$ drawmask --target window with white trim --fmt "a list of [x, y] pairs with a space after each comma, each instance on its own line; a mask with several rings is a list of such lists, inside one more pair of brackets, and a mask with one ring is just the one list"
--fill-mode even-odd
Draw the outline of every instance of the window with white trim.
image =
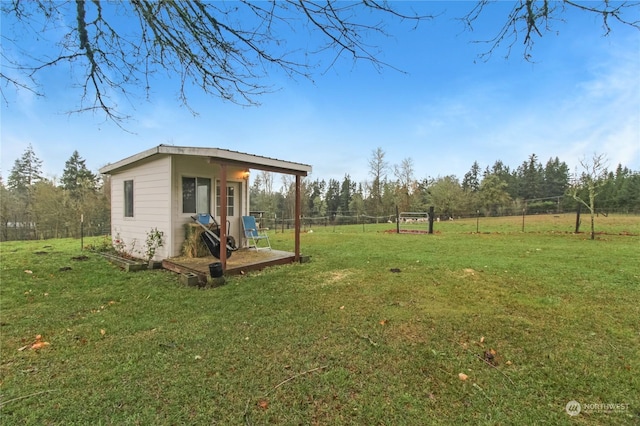
[[193, 177], [182, 177], [182, 183], [183, 213], [210, 213], [211, 199], [211, 178]]

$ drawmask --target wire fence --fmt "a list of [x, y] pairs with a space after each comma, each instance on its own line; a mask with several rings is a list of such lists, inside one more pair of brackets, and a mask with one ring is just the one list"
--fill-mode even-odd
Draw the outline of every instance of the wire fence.
[[111, 231], [111, 227], [110, 223], [93, 224], [76, 224], [72, 226], [65, 225], [55, 228], [39, 227], [34, 224], [8, 222], [0, 226], [0, 241], [38, 240], [42, 240], [60, 238], [72, 238], [89, 237], [109, 235]]
[[[433, 216], [432, 231], [437, 233], [445, 229], [467, 232], [489, 232], [543, 230], [563, 232], [588, 232], [590, 212], [583, 210], [579, 215], [577, 211], [565, 211], [546, 213], [530, 213], [526, 211], [521, 211], [517, 214], [507, 214], [487, 216], [477, 211], [451, 216]], [[429, 219], [428, 212], [412, 212], [412, 215], [394, 215], [374, 216], [365, 214], [357, 215], [333, 215], [306, 217], [301, 217], [301, 231], [306, 232], [315, 228], [331, 228], [335, 229], [342, 226], [360, 225], [363, 232], [372, 231], [378, 231], [385, 226], [369, 226], [385, 224], [390, 231], [405, 232], [429, 232]], [[277, 233], [283, 233], [295, 230], [295, 220], [291, 218], [277, 218], [264, 215], [260, 220], [260, 226], [271, 230]], [[596, 211], [596, 216], [599, 220], [602, 232], [602, 225], [614, 223], [616, 218], [623, 217], [640, 217], [640, 211], [612, 210]], [[636, 222], [635, 226], [628, 227], [628, 231], [623, 230], [624, 225], [619, 229], [621, 233], [640, 234], [640, 222]], [[611, 232], [618, 232], [617, 228], [611, 228]]]
[[[492, 223], [492, 219], [512, 218], [510, 229], [526, 230], [528, 224], [534, 222], [534, 218], [551, 218], [555, 225], [548, 225], [552, 230], [558, 228], [560, 221], [563, 231], [578, 228], [582, 231], [586, 231], [589, 213], [583, 209], [581, 219], [577, 219], [577, 211], [532, 212], [526, 211], [517, 212], [513, 211], [487, 216], [477, 211], [464, 212], [454, 215], [435, 215], [433, 219], [437, 233], [439, 223], [466, 221], [469, 232], [483, 232]], [[304, 232], [317, 228], [324, 228], [354, 225], [361, 225], [363, 232], [380, 228], [367, 226], [384, 224], [389, 225], [389, 229], [410, 230], [414, 229], [423, 231], [428, 229], [428, 212], [414, 212], [415, 220], [390, 214], [377, 216], [368, 214], [332, 214], [321, 216], [306, 216], [301, 218], [301, 227]], [[28, 224], [8, 222], [0, 225], [0, 241], [31, 240], [41, 240], [57, 238], [73, 238], [101, 236], [109, 235], [111, 231], [110, 223], [92, 224], [88, 223], [69, 226], [61, 226], [55, 229], [38, 227], [34, 224]], [[280, 217], [264, 212], [258, 220], [261, 227], [270, 229], [277, 233], [291, 231], [295, 228], [295, 219]], [[632, 216], [640, 216], [640, 210], [618, 209], [597, 209], [596, 216], [605, 218], [623, 215]], [[632, 229], [630, 233], [640, 233], [640, 229], [636, 230]], [[581, 223], [576, 224], [576, 219]]]

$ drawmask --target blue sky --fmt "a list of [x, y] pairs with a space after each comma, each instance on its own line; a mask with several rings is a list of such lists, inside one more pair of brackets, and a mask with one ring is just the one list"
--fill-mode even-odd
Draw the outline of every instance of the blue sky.
[[514, 169], [535, 152], [543, 166], [550, 157], [558, 157], [574, 170], [581, 159], [605, 153], [611, 170], [618, 164], [640, 171], [640, 31], [613, 24], [613, 33], [606, 38], [599, 18], [573, 10], [564, 16], [566, 22], [552, 22], [552, 31], [535, 40], [533, 62], [524, 61], [519, 41], [507, 59], [505, 49], [499, 49], [488, 62], [477, 58], [488, 47], [473, 41], [488, 39], [504, 23], [507, 1], [481, 18], [474, 32], [466, 31], [456, 19], [474, 6], [468, 2], [428, 2], [417, 6], [441, 15], [411, 31], [411, 25], [388, 20], [386, 29], [393, 37], [371, 39], [381, 50], [380, 59], [404, 71], [387, 68], [380, 72], [367, 63], [341, 59], [332, 70], [319, 69], [312, 82], [302, 78], [292, 80], [275, 71], [266, 82], [279, 90], [259, 97], [260, 107], [243, 107], [193, 92], [189, 103], [200, 114], [195, 117], [177, 101], [175, 80], [156, 80], [151, 99], [131, 98], [133, 120], [124, 123], [128, 133], [96, 114], [66, 115], [77, 105], [79, 93], [71, 87], [66, 69], [54, 69], [39, 75], [47, 98], [38, 98], [26, 92], [3, 87], [7, 100], [1, 106], [1, 173], [5, 180], [16, 160], [30, 143], [41, 160], [46, 177], [61, 176], [65, 162], [76, 149], [92, 170], [162, 143], [189, 146], [212, 146], [309, 164], [313, 167], [312, 179], [342, 179], [346, 173], [359, 183], [368, 179], [368, 162], [374, 149], [381, 147], [390, 166], [412, 157], [416, 179], [452, 175], [462, 178], [476, 160], [483, 169], [499, 160]]

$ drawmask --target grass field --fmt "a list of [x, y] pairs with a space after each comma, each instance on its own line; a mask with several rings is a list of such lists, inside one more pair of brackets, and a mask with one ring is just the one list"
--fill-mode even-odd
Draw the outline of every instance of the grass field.
[[[416, 425], [433, 424], [640, 424], [640, 217], [597, 217], [595, 242], [586, 234], [572, 235], [574, 216], [526, 217], [524, 233], [521, 218], [466, 220], [436, 224], [436, 235], [386, 234], [393, 224], [318, 228], [302, 235], [303, 254], [313, 256], [310, 263], [269, 268], [263, 272], [228, 278], [225, 286], [206, 290], [180, 286], [176, 275], [166, 271], [122, 272], [93, 253], [81, 252], [78, 239], [1, 243], [0, 320], [1, 339], [0, 398], [2, 424], [222, 424]], [[289, 251], [293, 247], [292, 232], [271, 234], [272, 247]], [[571, 417], [564, 409], [572, 399], [581, 403], [581, 413]]]

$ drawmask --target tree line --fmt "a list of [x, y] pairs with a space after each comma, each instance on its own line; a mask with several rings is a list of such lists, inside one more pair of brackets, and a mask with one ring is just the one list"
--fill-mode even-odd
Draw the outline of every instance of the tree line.
[[85, 160], [75, 150], [66, 162], [61, 179], [43, 177], [42, 162], [38, 157], [30, 144], [21, 157], [16, 159], [6, 181], [0, 175], [0, 240], [13, 240], [79, 237], [82, 231], [85, 235], [95, 235], [108, 234], [110, 230], [110, 189], [108, 176], [104, 176], [91, 172], [86, 166]]
[[[568, 164], [552, 157], [543, 165], [535, 154], [531, 154], [522, 164], [512, 169], [499, 160], [484, 169], [475, 161], [461, 179], [453, 175], [416, 179], [413, 159], [407, 157], [399, 164], [390, 165], [382, 148], [376, 148], [368, 160], [368, 180], [356, 183], [347, 172], [342, 181], [305, 178], [302, 183], [302, 213], [305, 218], [320, 218], [331, 223], [346, 223], [348, 217], [376, 221], [394, 220], [396, 212], [427, 212], [433, 205], [435, 215], [443, 219], [483, 215], [488, 216], [530, 214], [575, 211], [579, 204], [585, 207], [593, 214], [600, 212], [640, 213], [640, 173], [619, 165], [613, 170], [607, 170], [605, 157], [597, 154], [592, 159], [581, 161], [582, 170], [570, 171]], [[66, 162], [60, 178], [45, 178], [42, 172], [42, 163], [30, 144], [21, 157], [16, 160], [5, 182], [0, 175], [0, 240], [56, 238], [108, 234], [110, 230], [110, 177], [91, 172], [77, 150]], [[253, 179], [250, 189], [250, 210], [262, 212], [268, 219], [289, 220], [295, 216], [295, 182], [293, 177], [260, 171]], [[282, 182], [276, 182], [276, 176], [281, 176]]]
[[[640, 173], [619, 165], [610, 172], [606, 167], [606, 160], [601, 154], [580, 162], [583, 169], [571, 171], [568, 165], [557, 157], [551, 158], [543, 165], [536, 154], [532, 154], [518, 166], [512, 169], [500, 160], [483, 168], [476, 160], [461, 179], [454, 175], [416, 179], [413, 160], [407, 157], [399, 164], [389, 164], [382, 148], [372, 150], [368, 163], [369, 180], [357, 183], [347, 173], [341, 181], [334, 179], [304, 179], [303, 184], [302, 214], [307, 218], [323, 218], [332, 222], [342, 220], [347, 216], [379, 221], [394, 218], [397, 212], [427, 212], [432, 205], [435, 215], [443, 219], [481, 215], [488, 216], [530, 214], [575, 211], [578, 204], [591, 205], [584, 201], [594, 197], [594, 213], [603, 212], [640, 213]], [[294, 181], [289, 177], [284, 176], [279, 190], [275, 190], [274, 175], [268, 172], [261, 172], [253, 180], [250, 190], [251, 210], [263, 212], [270, 218], [291, 219], [294, 214]], [[596, 171], [588, 169], [596, 163]]]

